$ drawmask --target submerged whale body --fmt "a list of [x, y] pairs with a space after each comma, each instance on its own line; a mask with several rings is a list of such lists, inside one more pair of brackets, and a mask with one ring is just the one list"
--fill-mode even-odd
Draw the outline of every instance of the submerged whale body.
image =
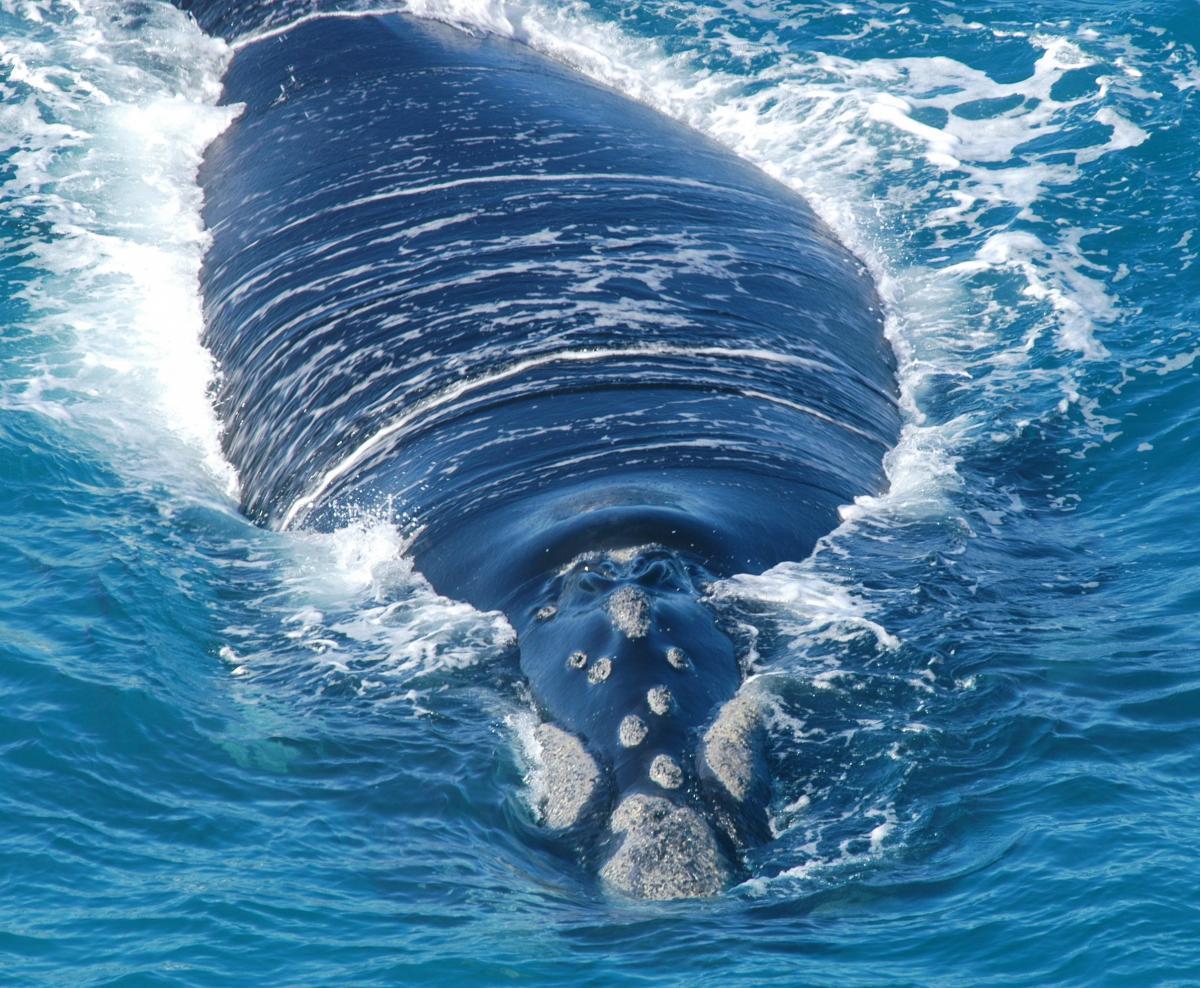
[[[239, 119], [209, 149], [201, 173], [211, 244], [202, 273], [208, 345], [218, 360], [225, 447], [243, 482], [243, 509], [261, 524], [333, 528], [352, 510], [386, 511], [411, 530], [414, 562], [440, 593], [505, 613], [518, 634], [521, 668], [545, 722], [537, 732], [547, 781], [546, 824], [575, 835], [611, 888], [656, 899], [716, 893], [738, 875], [738, 850], [768, 836], [760, 718], [735, 650], [703, 596], [711, 579], [804, 557], [836, 523], [838, 506], [882, 484], [881, 459], [899, 431], [892, 355], [883, 337], [879, 303], [866, 272], [798, 197], [707, 139], [517, 46], [397, 15], [309, 20], [241, 47], [227, 70], [225, 100], [245, 104]], [[228, 28], [230, 4], [190, 5], [203, 27]]]

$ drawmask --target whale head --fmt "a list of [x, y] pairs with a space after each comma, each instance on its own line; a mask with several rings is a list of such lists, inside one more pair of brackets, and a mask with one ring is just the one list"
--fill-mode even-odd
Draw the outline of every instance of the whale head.
[[655, 544], [634, 548], [581, 554], [549, 577], [529, 607], [519, 636], [522, 668], [549, 727], [541, 736], [543, 752], [550, 763], [550, 817], [563, 827], [608, 812], [601, 843], [608, 856], [599, 873], [609, 886], [633, 896], [662, 899], [716, 894], [733, 876], [732, 832], [722, 826], [707, 793], [711, 780], [699, 755], [705, 728], [737, 692], [743, 678], [734, 646], [703, 599], [703, 572], [676, 553]]

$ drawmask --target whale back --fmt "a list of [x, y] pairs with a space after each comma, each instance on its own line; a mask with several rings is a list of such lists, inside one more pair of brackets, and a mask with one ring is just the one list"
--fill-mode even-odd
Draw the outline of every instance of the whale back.
[[218, 399], [247, 514], [272, 526], [337, 525], [346, 510], [379, 509], [411, 524], [417, 563], [439, 590], [485, 607], [508, 607], [513, 589], [583, 550], [655, 542], [687, 551], [714, 572], [757, 569], [804, 554], [836, 521], [837, 506], [880, 484], [881, 458], [899, 430], [891, 360], [871, 279], [800, 198], [708, 139], [516, 45], [401, 16], [313, 20], [239, 50], [227, 73], [225, 99], [245, 106], [238, 120], [209, 149], [201, 173], [211, 244], [202, 274], [208, 343], [222, 367]]
[[[202, 273], [208, 343], [222, 369], [217, 397], [247, 513], [265, 525], [328, 528], [365, 509], [405, 525], [416, 564], [439, 592], [504, 612], [518, 632], [521, 667], [543, 722], [536, 727], [549, 827], [574, 832], [605, 859], [599, 873], [611, 888], [654, 899], [716, 893], [736, 876], [738, 848], [768, 838], [761, 715], [732, 642], [704, 597], [711, 577], [803, 557], [836, 524], [838, 506], [882, 483], [882, 457], [899, 430], [892, 361], [870, 277], [799, 197], [708, 139], [514, 44], [395, 15], [308, 19], [241, 45], [227, 72], [225, 99], [243, 104], [240, 118], [209, 148], [200, 175], [211, 242]], [[203, 25], [241, 31], [271, 23], [275, 6], [194, 3]]]

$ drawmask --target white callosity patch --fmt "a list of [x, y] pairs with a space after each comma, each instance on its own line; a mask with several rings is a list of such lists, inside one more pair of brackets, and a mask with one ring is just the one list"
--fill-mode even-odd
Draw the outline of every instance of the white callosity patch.
[[647, 693], [647, 705], [652, 713], [659, 716], [663, 716], [669, 713], [672, 705], [673, 699], [669, 689], [664, 686], [658, 686], [650, 689]]
[[678, 789], [683, 783], [683, 774], [678, 764], [670, 755], [660, 754], [655, 756], [650, 765], [649, 774], [650, 779], [664, 789]]
[[620, 587], [608, 600], [608, 614], [619, 631], [629, 639], [642, 639], [650, 629], [650, 605], [645, 594], [636, 587]]
[[601, 683], [608, 679], [612, 670], [612, 660], [607, 657], [602, 657], [590, 665], [587, 674], [588, 682], [594, 685]]
[[757, 697], [744, 691], [725, 704], [703, 737], [703, 755], [705, 763], [714, 776], [735, 800], [744, 801], [756, 782], [756, 770], [763, 726], [761, 709]]
[[595, 761], [576, 737], [551, 724], [541, 724], [535, 729], [534, 736], [538, 746], [544, 778], [542, 787], [544, 819], [547, 825], [556, 829], [564, 829], [575, 825], [595, 797], [601, 782], [601, 773]]
[[687, 806], [678, 806], [663, 798], [637, 794], [624, 799], [611, 817], [610, 829], [623, 838], [617, 850], [601, 869], [601, 878], [611, 887], [623, 893], [641, 898], [666, 899], [716, 895], [730, 882], [730, 871], [707, 823], [697, 811]]
[[682, 671], [686, 671], [691, 668], [690, 663], [685, 653], [678, 647], [673, 646], [667, 649], [666, 656], [668, 663], [677, 670]]
[[608, 612], [615, 626], [628, 638], [636, 640], [645, 636], [650, 628], [649, 602], [644, 592], [635, 587], [622, 586], [610, 596], [607, 602]]
[[640, 717], [634, 714], [625, 716], [620, 723], [618, 730], [618, 740], [622, 747], [630, 748], [639, 746], [647, 736], [648, 730], [646, 724]]

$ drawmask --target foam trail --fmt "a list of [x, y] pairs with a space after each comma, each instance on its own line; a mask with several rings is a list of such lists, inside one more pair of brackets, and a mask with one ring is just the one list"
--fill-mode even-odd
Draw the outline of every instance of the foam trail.
[[20, 249], [33, 273], [21, 295], [30, 332], [46, 345], [7, 388], [6, 405], [40, 411], [63, 421], [84, 418], [115, 444], [133, 468], [158, 441], [148, 436], [160, 428], [182, 441], [179, 451], [194, 450], [220, 488], [232, 493], [237, 482], [220, 449], [218, 424], [207, 396], [215, 368], [203, 345], [198, 274], [207, 239], [200, 220], [201, 195], [194, 178], [205, 147], [227, 124], [237, 110], [216, 105], [228, 49], [169, 7], [155, 7], [142, 22], [130, 23], [119, 4], [68, 5], [29, 3], [5, 11], [25, 24], [0, 40], [0, 61], [7, 69], [0, 118], [0, 149], [11, 165], [2, 193], [13, 214], [37, 220]]
[[430, 674], [474, 665], [512, 645], [516, 635], [502, 614], [479, 612], [467, 604], [439, 596], [413, 567], [406, 553], [408, 541], [392, 524], [361, 516], [331, 533], [297, 533], [289, 539], [292, 556], [288, 581], [289, 597], [304, 603], [284, 618], [324, 664], [344, 669], [344, 660], [353, 657], [361, 661], [364, 651], [374, 656], [373, 679], [408, 682]]

